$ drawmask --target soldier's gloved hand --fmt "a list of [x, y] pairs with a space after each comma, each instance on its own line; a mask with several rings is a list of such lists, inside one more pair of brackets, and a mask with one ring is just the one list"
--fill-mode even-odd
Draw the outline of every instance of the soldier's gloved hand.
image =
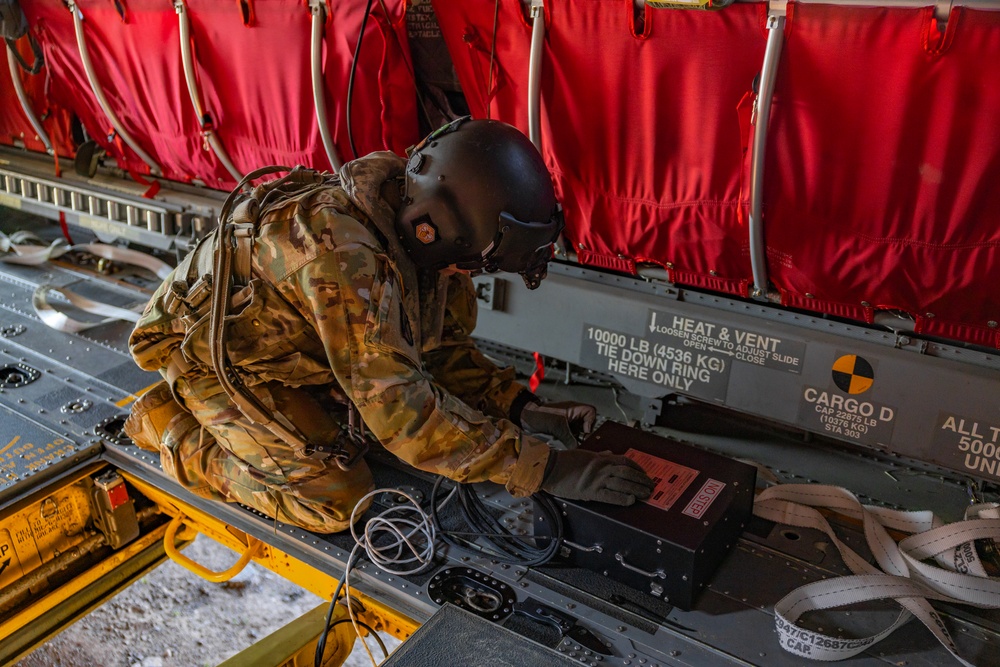
[[576, 448], [579, 437], [588, 435], [592, 431], [596, 418], [596, 408], [591, 405], [569, 401], [540, 404], [532, 402], [527, 404], [521, 411], [520, 420], [522, 428], [531, 433], [550, 435], [569, 449]]
[[541, 488], [554, 496], [567, 499], [603, 502], [623, 506], [631, 505], [638, 499], [648, 498], [655, 485], [639, 465], [626, 457], [605, 452], [597, 453], [585, 450], [569, 450], [565, 451], [553, 451], [554, 463], [544, 479]]

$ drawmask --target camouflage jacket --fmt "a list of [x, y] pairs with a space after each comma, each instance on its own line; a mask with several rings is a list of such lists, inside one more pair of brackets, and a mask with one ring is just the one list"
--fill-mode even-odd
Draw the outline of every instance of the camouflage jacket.
[[[231, 362], [247, 386], [269, 381], [334, 393], [340, 400], [353, 402], [370, 430], [387, 449], [412, 466], [465, 482], [489, 480], [504, 484], [516, 496], [538, 491], [549, 454], [549, 446], [524, 434], [508, 419], [513, 404], [522, 400], [527, 389], [515, 381], [513, 369], [500, 369], [482, 355], [470, 338], [476, 320], [476, 298], [469, 276], [418, 271], [400, 245], [393, 228], [396, 213], [380, 196], [382, 184], [401, 175], [406, 161], [391, 153], [377, 153], [345, 164], [338, 177], [329, 176], [322, 185], [294, 183], [271, 192], [266, 201], [255, 236], [249, 302], [228, 319], [226, 348]], [[132, 353], [141, 368], [163, 372], [178, 347], [188, 363], [203, 370], [210, 369], [206, 307], [178, 308], [172, 296], [187, 290], [183, 275], [199, 253], [212, 253], [212, 241], [205, 241], [158, 288], [129, 340]]]

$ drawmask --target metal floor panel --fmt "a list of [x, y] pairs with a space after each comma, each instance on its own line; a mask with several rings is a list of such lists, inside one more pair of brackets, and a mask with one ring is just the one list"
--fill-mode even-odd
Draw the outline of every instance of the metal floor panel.
[[132, 324], [124, 322], [108, 324], [79, 334], [63, 333], [44, 325], [31, 306], [32, 291], [41, 283], [59, 284], [107, 302], [131, 307], [147, 298], [139, 286], [132, 286], [52, 265], [34, 268], [0, 263], [0, 501], [19, 496], [86, 459], [97, 456], [102, 449], [101, 435], [119, 425], [134, 397], [159, 377], [139, 370], [128, 353], [126, 343]]
[[102, 444], [95, 439], [83, 440], [69, 438], [39, 424], [26, 419], [0, 402], [0, 504], [4, 505], [16, 498], [22, 497], [43, 486], [53, 479], [98, 457], [102, 450]]
[[[654, 598], [648, 598], [647, 611], [642, 611], [642, 593], [633, 596], [640, 604], [627, 604], [593, 583], [596, 573], [564, 574], [553, 568], [541, 568], [539, 576], [522, 568], [502, 565], [467, 551], [451, 548], [440, 569], [457, 566], [471, 567], [513, 587], [520, 599], [529, 597], [574, 616], [596, 635], [611, 643], [614, 656], [598, 660], [568, 638], [551, 646], [584, 664], [701, 665], [751, 664], [784, 666], [803, 665], [803, 661], [780, 649], [774, 631], [773, 604], [790, 590], [808, 582], [847, 572], [822, 534], [802, 531], [792, 540], [789, 531], [765, 522], [765, 536], [746, 534], [721, 567], [690, 613], [668, 608], [666, 614], [657, 616]], [[158, 486], [324, 572], [339, 576], [353, 543], [349, 535], [320, 536], [274, 521], [241, 507], [196, 498], [162, 476], [155, 457], [134, 447], [113, 447], [104, 454], [109, 461]], [[355, 568], [358, 589], [419, 621], [426, 621], [438, 607], [429, 599], [426, 584], [434, 572], [410, 578], [388, 574], [364, 561]], [[913, 621], [860, 657], [843, 662], [848, 665], [870, 666], [887, 664], [948, 665], [953, 659], [919, 623]], [[945, 613], [960, 646], [981, 665], [1000, 665], [999, 636], [996, 629], [1000, 614], [963, 608], [963, 615]], [[898, 613], [894, 603], [886, 602], [854, 608], [846, 615], [829, 612], [817, 616], [821, 628], [825, 621], [837, 622], [847, 633], [869, 634], [872, 628], [887, 626]], [[421, 476], [408, 477], [396, 468], [372, 465], [377, 485], [389, 485], [428, 490], [431, 482]], [[495, 485], [480, 485], [488, 500], [521, 507]], [[864, 539], [848, 528], [844, 528], [845, 540], [860, 548]]]

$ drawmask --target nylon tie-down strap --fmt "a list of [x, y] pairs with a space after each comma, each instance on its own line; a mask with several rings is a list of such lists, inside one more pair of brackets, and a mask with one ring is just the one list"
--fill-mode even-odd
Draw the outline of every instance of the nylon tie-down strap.
[[[45, 284], [36, 288], [32, 296], [32, 304], [36, 313], [45, 324], [54, 329], [65, 332], [76, 333], [119, 320], [137, 322], [140, 316], [139, 311], [114, 306], [86, 298], [60, 287]], [[52, 307], [48, 302], [48, 292], [55, 292], [61, 295], [73, 306], [85, 312], [105, 317], [105, 319], [93, 322], [85, 322], [74, 319]]]
[[[930, 511], [900, 511], [862, 504], [849, 490], [834, 486], [789, 484], [770, 487], [756, 497], [754, 515], [785, 525], [822, 530], [831, 538], [853, 575], [817, 581], [794, 590], [775, 604], [775, 621], [781, 647], [796, 655], [822, 661], [842, 660], [863, 652], [916, 616], [963, 666], [972, 667], [972, 663], [961, 657], [943, 621], [927, 600], [936, 600], [990, 609], [1000, 608], [1000, 579], [988, 576], [976, 550], [974, 540], [1000, 538], [1000, 510], [996, 503], [970, 505], [964, 520], [946, 525]], [[894, 599], [904, 608], [892, 625], [873, 635], [860, 638], [835, 637], [797, 625], [797, 621], [807, 612], [884, 599]], [[875, 566], [841, 542], [817, 507], [828, 509], [862, 521], [866, 539], [879, 566]], [[897, 543], [886, 529], [910, 535]], [[932, 558], [938, 565], [925, 562]]]
[[[170, 265], [146, 253], [110, 245], [97, 243], [71, 245], [61, 238], [45, 246], [34, 234], [22, 232], [10, 236], [0, 233], [0, 251], [7, 253], [0, 256], [0, 262], [30, 266], [40, 266], [71, 251], [86, 252], [101, 258], [147, 269], [163, 280], [173, 271]], [[78, 295], [67, 289], [48, 284], [37, 286], [32, 296], [32, 303], [36, 313], [45, 325], [60, 331], [76, 333], [119, 320], [135, 322], [139, 319], [142, 305], [133, 310], [100, 302]], [[74, 319], [59, 311], [49, 303], [48, 296], [50, 292], [57, 292], [70, 304], [82, 311], [106, 318], [92, 323]]]

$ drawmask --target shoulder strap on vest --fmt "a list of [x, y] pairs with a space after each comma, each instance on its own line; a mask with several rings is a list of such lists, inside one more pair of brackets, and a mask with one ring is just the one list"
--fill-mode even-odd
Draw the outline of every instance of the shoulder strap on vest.
[[[301, 180], [303, 169], [276, 166], [263, 168], [248, 174], [230, 195], [223, 207], [215, 234], [217, 235], [212, 275], [216, 276], [212, 284], [211, 307], [209, 325], [209, 346], [213, 368], [223, 389], [244, 416], [252, 422], [261, 424], [277, 437], [290, 445], [299, 457], [309, 457], [322, 452], [320, 446], [312, 446], [297, 428], [281, 414], [270, 410], [245, 385], [231, 366], [226, 349], [225, 327], [233, 285], [246, 285], [250, 282], [253, 242], [261, 209], [260, 200], [287, 180]], [[254, 189], [252, 193], [239, 200], [243, 186], [255, 178], [280, 171], [289, 172], [285, 177]], [[339, 451], [328, 452], [342, 469], [347, 470], [361, 457], [356, 453], [352, 456], [340, 446]], [[307, 173], [305, 178], [316, 178]]]

